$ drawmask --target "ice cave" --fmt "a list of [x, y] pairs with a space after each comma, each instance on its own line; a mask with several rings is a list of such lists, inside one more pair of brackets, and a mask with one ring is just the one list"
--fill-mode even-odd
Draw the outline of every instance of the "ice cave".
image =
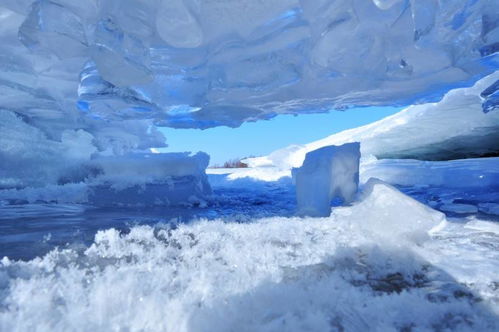
[[[100, 331], [139, 332], [264, 331], [499, 331], [499, 0], [0, 0], [0, 332], [43, 332]], [[236, 159], [220, 163], [217, 153]], [[374, 118], [376, 109], [392, 113]]]

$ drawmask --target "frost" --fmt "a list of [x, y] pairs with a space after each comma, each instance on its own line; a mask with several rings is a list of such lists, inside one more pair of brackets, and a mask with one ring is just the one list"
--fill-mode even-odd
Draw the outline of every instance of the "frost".
[[[498, 274], [497, 250], [486, 249], [482, 241], [470, 241], [470, 236], [480, 240], [498, 232], [493, 222], [471, 221], [464, 226], [459, 223], [447, 225], [428, 241], [416, 246], [409, 238], [393, 236], [418, 227], [427, 230], [440, 217], [437, 213], [416, 204], [410, 199], [383, 184], [376, 183], [366, 201], [356, 206], [340, 208], [353, 213], [334, 214], [328, 218], [270, 218], [247, 223], [204, 221], [172, 228], [164, 226], [135, 226], [126, 234], [114, 229], [99, 231], [90, 247], [83, 250], [57, 249], [40, 258], [25, 262], [2, 259], [0, 263], [1, 306], [0, 327], [6, 331], [47, 330], [54, 331], [107, 331], [111, 330], [170, 331], [322, 331], [326, 329], [351, 331], [396, 328], [493, 331], [497, 329], [497, 293], [492, 285]], [[370, 219], [384, 226], [378, 233], [370, 233], [359, 227], [368, 227]], [[401, 224], [392, 235], [389, 229], [397, 217]], [[382, 208], [372, 204], [382, 197], [388, 202]], [[412, 213], [418, 218], [407, 219]], [[414, 224], [420, 218], [422, 224]]]

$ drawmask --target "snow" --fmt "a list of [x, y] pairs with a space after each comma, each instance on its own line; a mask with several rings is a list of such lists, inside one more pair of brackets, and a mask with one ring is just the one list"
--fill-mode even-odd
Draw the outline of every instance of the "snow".
[[298, 215], [306, 216], [323, 217], [329, 216], [331, 211], [331, 200], [340, 199], [344, 205], [352, 202], [358, 189], [359, 175], [360, 143], [351, 143], [340, 146], [328, 146], [307, 153], [305, 160], [300, 168], [294, 168], [292, 171], [293, 180], [296, 185], [296, 192], [298, 207]]
[[145, 226], [132, 226], [128, 233], [110, 229], [99, 231], [90, 247], [55, 249], [44, 256], [23, 262], [4, 258], [0, 263], [0, 286], [2, 290], [0, 318], [0, 329], [7, 331], [46, 330], [55, 331], [107, 331], [111, 330], [148, 331], [263, 331], [386, 330], [409, 327], [418, 330], [433, 330], [492, 331], [498, 328], [498, 295], [495, 286], [499, 272], [497, 242], [499, 234], [495, 223], [484, 220], [471, 219], [464, 222], [448, 222], [428, 234], [429, 229], [445, 219], [441, 214], [418, 203], [385, 184], [374, 182], [362, 201], [352, 206], [339, 208], [328, 218], [265, 218], [246, 223], [216, 220], [202, 220], [189, 224]]
[[370, 124], [338, 133], [317, 141], [302, 145], [291, 145], [263, 157], [246, 159], [245, 162], [254, 167], [273, 166], [283, 169], [300, 166], [303, 162], [306, 153], [324, 146], [333, 145], [339, 145], [350, 142], [361, 142], [361, 154], [365, 157], [373, 155], [379, 158], [409, 158], [425, 160], [443, 160], [476, 157], [498, 153], [499, 129], [499, 112], [484, 113], [482, 109], [483, 98], [480, 94], [499, 79], [499, 71], [478, 81], [473, 87], [456, 89], [449, 91], [440, 102], [415, 105], [411, 106], [391, 116]]
[[[371, 1], [225, 0], [105, 0], [2, 0], [0, 7], [0, 259], [0, 308], [0, 331], [370, 331], [499, 331], [499, 229], [499, 158], [453, 159], [497, 155], [499, 138], [498, 1], [375, 0]], [[210, 158], [204, 153], [157, 154], [167, 141], [157, 126], [204, 129], [219, 126], [239, 127], [243, 122], [269, 119], [280, 114], [298, 114], [377, 105], [414, 105], [386, 119], [305, 145], [291, 145], [267, 155], [246, 160], [250, 169], [206, 169]]]
[[282, 178], [289, 177], [291, 176], [291, 170], [282, 170], [271, 167], [267, 168], [250, 168], [228, 169], [207, 169], [207, 174], [227, 174], [227, 178], [230, 180], [234, 180], [244, 178], [250, 178], [269, 182], [273, 181], [277, 181]]

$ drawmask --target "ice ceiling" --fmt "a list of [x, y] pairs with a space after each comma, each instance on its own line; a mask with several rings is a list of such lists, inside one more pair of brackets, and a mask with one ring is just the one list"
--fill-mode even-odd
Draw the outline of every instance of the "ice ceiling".
[[452, 0], [211, 0], [2, 0], [0, 7], [1, 36], [0, 57], [0, 107], [28, 116], [41, 124], [59, 118], [60, 127], [72, 127], [67, 124], [85, 113], [87, 128], [97, 121], [106, 121], [109, 132], [116, 121], [151, 120], [157, 125], [185, 128], [207, 128], [220, 125], [237, 126], [246, 121], [269, 118], [276, 114], [320, 111], [357, 105], [403, 104], [432, 100], [452, 87], [473, 82], [497, 68], [493, 55], [499, 48], [499, 2], [483, 0], [456, 1]]
[[[317, 112], [356, 105], [384, 105], [407, 104], [437, 100], [453, 87], [472, 84], [499, 68], [499, 2], [484, 0], [457, 1], [453, 0], [334, 0], [110, 0], [1, 0], [0, 8], [0, 187], [18, 187], [82, 181], [95, 172], [94, 161], [109, 156], [148, 151], [152, 147], [165, 147], [165, 138], [157, 129], [157, 125], [181, 128], [206, 128], [223, 125], [235, 127], [246, 121], [271, 118], [277, 114]], [[480, 94], [483, 112], [496, 112], [499, 105], [499, 82], [491, 82]]]

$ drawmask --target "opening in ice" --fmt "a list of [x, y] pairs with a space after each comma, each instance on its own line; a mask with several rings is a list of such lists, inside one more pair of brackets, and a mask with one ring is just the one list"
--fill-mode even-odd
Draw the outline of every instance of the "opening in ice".
[[0, 5], [0, 331], [371, 331], [499, 331], [499, 1], [490, 0], [31, 0], [1, 0]]

